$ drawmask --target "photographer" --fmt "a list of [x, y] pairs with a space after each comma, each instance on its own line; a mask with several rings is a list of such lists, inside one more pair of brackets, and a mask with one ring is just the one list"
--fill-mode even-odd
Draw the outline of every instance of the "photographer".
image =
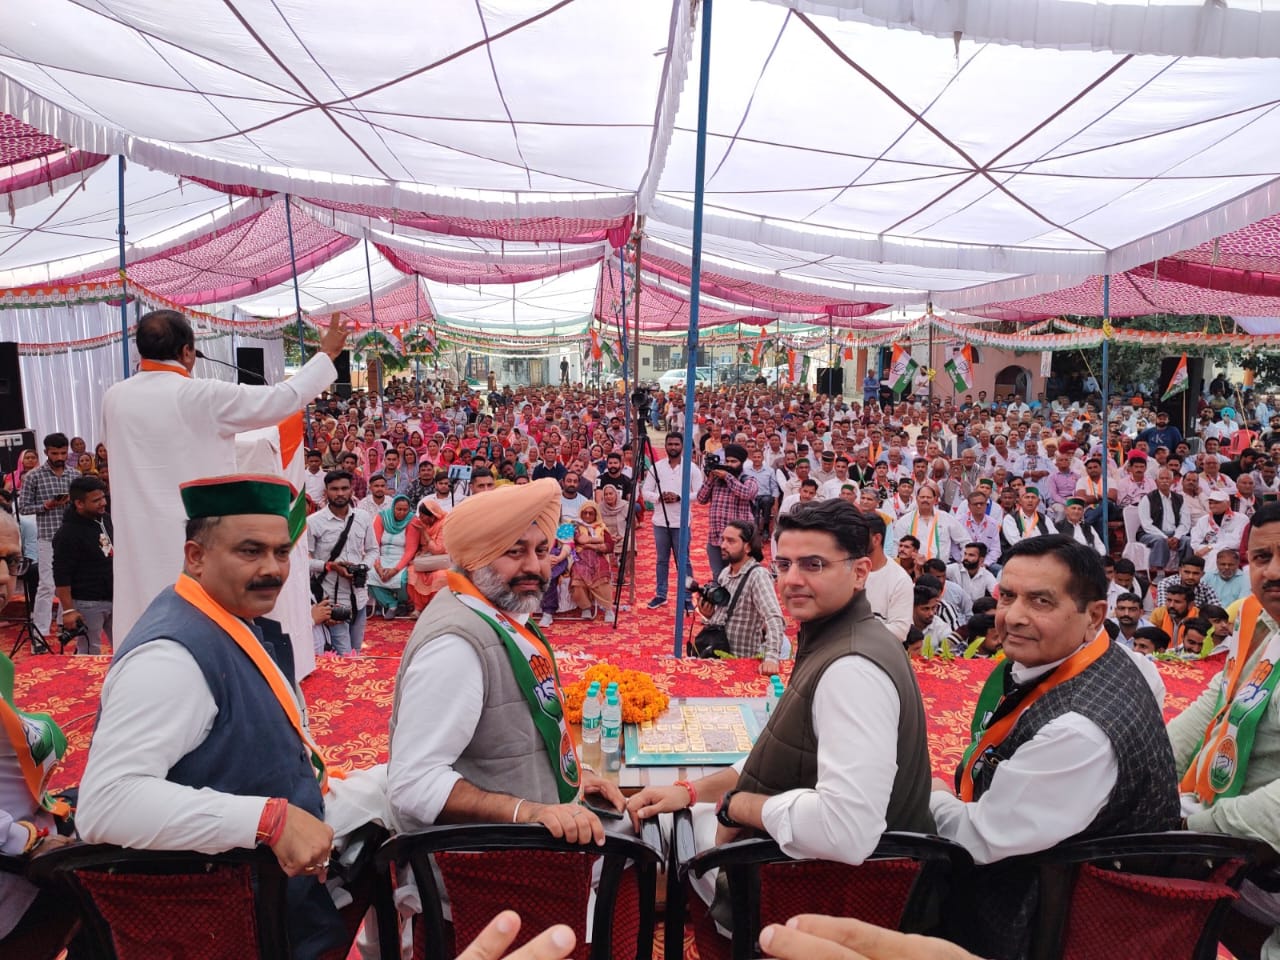
[[62, 524], [53, 538], [53, 579], [62, 617], [62, 629], [71, 634], [78, 633], [77, 654], [101, 654], [101, 640], [103, 633], [112, 643], [113, 549], [114, 530], [107, 509], [106, 485], [95, 476], [78, 476], [69, 483], [70, 506], [66, 509]]
[[[697, 595], [698, 610], [714, 635], [714, 627], [723, 630], [723, 647], [736, 658], [761, 657], [760, 673], [767, 676], [778, 672], [785, 640], [785, 622], [771, 576], [760, 564], [763, 554], [751, 522], [732, 520], [727, 523], [721, 537], [720, 548], [725, 567], [717, 577], [718, 591], [691, 586], [691, 591]], [[705, 630], [698, 638], [704, 641], [712, 640]]]
[[325, 476], [325, 506], [307, 519], [307, 531], [313, 599], [328, 598], [333, 602], [327, 626], [330, 644], [339, 656], [358, 654], [363, 645], [368, 599], [367, 578], [369, 570], [378, 559], [379, 546], [372, 529], [372, 518], [366, 511], [353, 509], [351, 475], [343, 471], [332, 471]]
[[80, 474], [68, 465], [69, 440], [64, 433], [47, 434], [43, 442], [47, 461], [24, 475], [18, 503], [18, 514], [35, 517], [37, 523], [39, 560], [39, 582], [31, 617], [42, 632], [48, 630], [52, 617], [54, 582], [52, 570], [53, 551], [52, 542], [69, 501], [69, 482]]
[[720, 545], [721, 536], [729, 522], [736, 520], [750, 524], [753, 519], [753, 507], [759, 489], [754, 477], [741, 475], [748, 455], [746, 448], [735, 442], [723, 446], [722, 457], [711, 453], [704, 458], [703, 471], [706, 478], [696, 497], [698, 504], [710, 504], [708, 527], [707, 556], [714, 577], [718, 577], [724, 566]]

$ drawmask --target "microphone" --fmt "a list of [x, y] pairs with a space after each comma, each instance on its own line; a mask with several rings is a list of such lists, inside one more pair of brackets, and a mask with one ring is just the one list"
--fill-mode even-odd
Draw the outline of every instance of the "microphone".
[[241, 374], [257, 378], [264, 385], [268, 384], [265, 377], [255, 371], [244, 368], [232, 363], [208, 356], [198, 349], [195, 352], [197, 358], [222, 365], [230, 368]]

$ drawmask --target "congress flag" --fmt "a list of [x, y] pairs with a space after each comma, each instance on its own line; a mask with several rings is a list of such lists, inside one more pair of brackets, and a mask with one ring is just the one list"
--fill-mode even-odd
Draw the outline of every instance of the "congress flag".
[[1163, 402], [1184, 391], [1188, 388], [1189, 379], [1186, 353], [1184, 352], [1180, 359], [1178, 364], [1161, 399]]
[[899, 395], [911, 389], [914, 377], [919, 365], [911, 356], [909, 352], [899, 344], [895, 343], [889, 373], [887, 378], [894, 394]]
[[758, 340], [756, 342], [752, 351], [751, 361], [751, 365], [755, 367], [760, 367], [766, 342], [765, 337], [765, 330], [761, 329]]
[[597, 362], [601, 360], [602, 356], [602, 349], [600, 335], [598, 329], [593, 326], [590, 329], [590, 341], [591, 359]]
[[843, 361], [853, 361], [855, 351], [854, 344], [854, 338], [851, 330], [846, 336], [846, 340], [842, 355]]
[[972, 364], [973, 360], [971, 345], [966, 344], [961, 349], [956, 351], [944, 365], [944, 369], [951, 380], [957, 393], [963, 393], [968, 391], [972, 388], [973, 380]]

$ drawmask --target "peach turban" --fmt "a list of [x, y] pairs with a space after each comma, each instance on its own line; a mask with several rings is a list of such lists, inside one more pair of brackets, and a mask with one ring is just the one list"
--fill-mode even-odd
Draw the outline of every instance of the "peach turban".
[[562, 491], [558, 482], [551, 478], [544, 478], [525, 485], [507, 485], [477, 496], [470, 496], [450, 512], [443, 525], [444, 548], [455, 564], [469, 571], [485, 567], [501, 556], [525, 534], [531, 524], [535, 524], [546, 536], [549, 544], [555, 541], [560, 518]]

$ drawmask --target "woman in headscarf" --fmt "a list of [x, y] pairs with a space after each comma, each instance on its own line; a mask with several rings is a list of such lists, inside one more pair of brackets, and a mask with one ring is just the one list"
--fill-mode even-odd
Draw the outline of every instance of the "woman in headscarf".
[[373, 529], [379, 545], [378, 558], [368, 576], [368, 585], [376, 603], [381, 607], [387, 619], [393, 619], [400, 605], [408, 603], [406, 568], [417, 553], [417, 530], [412, 531], [413, 544], [409, 543], [410, 538], [411, 502], [403, 495], [396, 495], [389, 507], [379, 512], [374, 518]]
[[75, 463], [75, 468], [81, 475], [88, 476], [96, 476], [97, 472], [96, 463], [92, 454], [86, 452], [77, 455]]
[[325, 442], [322, 457], [322, 466], [326, 471], [338, 469], [339, 463], [339, 459], [343, 451], [341, 441], [337, 436], [330, 436]]
[[[411, 530], [416, 531], [417, 545], [414, 557], [408, 568], [407, 585], [408, 596], [416, 614], [420, 613], [435, 595], [447, 582], [449, 559], [444, 546], [442, 523], [447, 515], [442, 505], [432, 497], [424, 497], [418, 504], [417, 514], [411, 523]], [[408, 540], [415, 535], [411, 531]]]
[[612, 539], [600, 517], [599, 509], [594, 502], [587, 502], [581, 506], [574, 534], [574, 562], [571, 575], [570, 588], [574, 603], [581, 611], [582, 620], [593, 620], [596, 616], [599, 608], [605, 609], [605, 622], [613, 622], [610, 557], [613, 549]]
[[22, 484], [24, 475], [39, 466], [39, 457], [36, 451], [32, 449], [24, 449], [21, 454], [17, 468], [4, 477], [4, 485], [5, 489], [16, 495], [21, 491]]
[[107, 449], [104, 443], [100, 442], [96, 445], [95, 452], [95, 460], [96, 466], [99, 471], [103, 470], [108, 465], [108, 454]]
[[620, 556], [627, 518], [628, 502], [621, 497], [619, 488], [612, 485], [606, 485], [601, 490], [602, 501], [599, 505], [601, 521], [613, 540], [612, 556], [616, 564]]

